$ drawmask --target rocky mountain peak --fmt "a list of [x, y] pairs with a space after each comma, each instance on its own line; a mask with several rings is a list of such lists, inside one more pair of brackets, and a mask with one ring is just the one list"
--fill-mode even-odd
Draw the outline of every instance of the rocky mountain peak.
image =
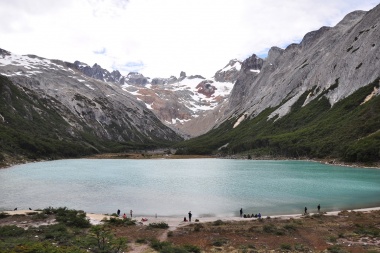
[[4, 57], [7, 55], [9, 56], [10, 54], [11, 53], [5, 50], [0, 48], [0, 54], [3, 58]]
[[332, 28], [325, 26], [324, 26], [319, 29], [315, 31], [312, 31], [306, 34], [303, 38], [300, 44], [300, 46], [305, 47], [311, 46], [312, 44], [317, 43], [319, 38], [323, 38], [324, 33], [330, 30]]
[[141, 73], [135, 72], [131, 72], [126, 76], [125, 81], [127, 83], [133, 85], [142, 86], [146, 86], [144, 85], [148, 84], [148, 78], [144, 77]]
[[238, 76], [239, 72], [240, 71], [242, 62], [237, 60], [238, 59], [232, 59], [234, 60], [230, 60], [228, 64], [222, 69], [217, 71], [214, 76], [215, 80], [219, 82], [235, 82]]
[[367, 12], [366, 11], [362, 11], [358, 10], [359, 11], [354, 11], [346, 15], [336, 26], [337, 27], [351, 27], [356, 23], [360, 21]]
[[241, 67], [243, 71], [248, 72], [246, 71], [255, 72], [260, 72], [261, 69], [263, 65], [264, 61], [264, 60], [256, 56], [258, 55], [254, 54], [253, 55], [249, 57], [245, 60], [242, 62]]

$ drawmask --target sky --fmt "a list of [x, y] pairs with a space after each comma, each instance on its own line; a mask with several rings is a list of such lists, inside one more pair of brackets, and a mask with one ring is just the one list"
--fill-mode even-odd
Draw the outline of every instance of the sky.
[[181, 71], [185, 71], [187, 75], [201, 75], [205, 77], [212, 77], [216, 71], [222, 68], [232, 59], [243, 60], [254, 54], [264, 57], [273, 45], [283, 48], [292, 43], [299, 43], [306, 33], [318, 29], [323, 26], [334, 26], [347, 14], [356, 10], [370, 10], [380, 2], [372, 0], [242, 0], [0, 0], [0, 48], [22, 55], [32, 54], [51, 59], [57, 59], [70, 62], [78, 60], [91, 66], [96, 63], [109, 70], [119, 70], [124, 76], [131, 72], [138, 72], [147, 77], [179, 77]]

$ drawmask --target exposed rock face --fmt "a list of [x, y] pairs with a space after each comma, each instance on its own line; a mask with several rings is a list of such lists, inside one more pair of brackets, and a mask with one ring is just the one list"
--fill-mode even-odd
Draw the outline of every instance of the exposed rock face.
[[199, 75], [192, 75], [187, 78], [189, 79], [194, 79], [198, 78], [201, 79], [205, 79], [203, 76]]
[[289, 112], [292, 106], [306, 90], [311, 94], [305, 102], [305, 105], [322, 93], [328, 98], [332, 106], [337, 102], [351, 94], [359, 88], [370, 83], [380, 76], [379, 60], [380, 56], [379, 42], [380, 34], [380, 5], [368, 12], [358, 11], [349, 14], [333, 28], [323, 27], [318, 30], [306, 34], [300, 44], [291, 44], [284, 50], [277, 47], [272, 47], [259, 73], [249, 73], [248, 69], [256, 65], [255, 60], [251, 58], [243, 62], [241, 71], [233, 89], [226, 112], [225, 118], [235, 115], [255, 116], [267, 108], [278, 106], [283, 103], [270, 117], [281, 117]]
[[177, 82], [179, 80], [174, 76], [169, 77], [171, 78], [153, 78], [151, 82], [152, 85], [160, 85], [173, 84]]
[[221, 82], [235, 82], [239, 74], [241, 67], [241, 62], [235, 59], [234, 60], [230, 60], [230, 61], [223, 69], [219, 70], [216, 72], [214, 77], [216, 81]]
[[144, 86], [149, 83], [148, 79], [141, 74], [136, 72], [131, 72], [126, 76], [122, 76], [118, 70], [115, 70], [110, 73], [108, 70], [104, 69], [99, 65], [95, 63], [92, 67], [91, 67], [85, 63], [79, 61], [75, 61], [73, 65], [69, 63], [66, 63], [67, 66], [72, 67], [72, 66], [81, 72], [85, 75], [105, 82], [109, 82], [118, 84], [122, 85], [126, 84], [140, 86]]
[[62, 116], [74, 131], [67, 129], [74, 134], [83, 131], [91, 131], [100, 139], [124, 142], [143, 143], [149, 140], [155, 141], [166, 140], [179, 140], [180, 138], [175, 132], [166, 126], [141, 102], [117, 85], [100, 81], [83, 74], [84, 71], [94, 76], [100, 77], [100, 73], [104, 73], [96, 63], [92, 68], [76, 62], [75, 66], [55, 60], [53, 61], [34, 56], [21, 56], [10, 54], [5, 54], [0, 57], [0, 74], [7, 76], [15, 85], [32, 91], [42, 100], [56, 101], [57, 106], [55, 110], [62, 111]]
[[130, 72], [125, 79], [125, 82], [132, 85], [142, 86], [146, 86], [144, 85], [148, 84], [148, 79], [141, 74], [137, 72]]
[[210, 97], [215, 93], [216, 87], [212, 85], [213, 81], [209, 80], [204, 80], [196, 86], [197, 91], [202, 94], [206, 96], [206, 97]]
[[[125, 78], [121, 75], [119, 71], [116, 70], [110, 73], [108, 70], [101, 68], [101, 66], [95, 63], [92, 68], [85, 63], [83, 63], [79, 61], [75, 61], [73, 65], [73, 67], [80, 71], [87, 76], [90, 77], [106, 82], [118, 83], [119, 84], [124, 84]], [[71, 67], [70, 64], [65, 64], [67, 65]]]

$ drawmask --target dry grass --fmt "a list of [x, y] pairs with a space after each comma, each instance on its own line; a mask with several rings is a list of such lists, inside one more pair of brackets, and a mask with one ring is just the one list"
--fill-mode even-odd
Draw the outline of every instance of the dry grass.
[[[367, 212], [353, 212], [344, 211], [335, 216], [325, 215], [309, 215], [294, 219], [271, 218], [258, 220], [254, 219], [245, 219], [241, 221], [218, 221], [203, 223], [196, 222], [176, 228], [175, 230], [154, 228], [140, 224], [133, 226], [114, 226], [112, 229], [114, 236], [127, 238], [130, 252], [155, 252], [148, 246], [152, 240], [168, 241], [177, 246], [190, 245], [198, 246], [204, 252], [352, 252], [356, 253], [367, 252], [380, 252], [380, 210]], [[34, 220], [30, 215], [16, 216], [0, 219], [0, 226], [8, 224], [26, 226], [30, 226], [35, 222], [47, 223], [47, 221]], [[49, 223], [54, 223], [50, 219]]]

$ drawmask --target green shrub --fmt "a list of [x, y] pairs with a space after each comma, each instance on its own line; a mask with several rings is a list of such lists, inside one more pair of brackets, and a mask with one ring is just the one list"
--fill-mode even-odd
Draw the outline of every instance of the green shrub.
[[150, 246], [154, 249], [161, 252], [162, 249], [166, 247], [171, 247], [171, 243], [169, 242], [163, 241], [165, 242], [159, 242], [161, 241], [155, 239], [151, 241]]
[[343, 249], [342, 248], [340, 245], [334, 245], [327, 248], [328, 252], [333, 253], [345, 253], [348, 252]]
[[201, 224], [196, 224], [194, 227], [194, 231], [197, 232], [198, 232], [202, 229], [200, 228], [203, 228], [203, 225]]
[[91, 226], [89, 221], [86, 217], [86, 213], [83, 211], [79, 210], [69, 209], [66, 207], [52, 208], [54, 207], [49, 207], [42, 210], [42, 214], [50, 215], [55, 213], [56, 219], [58, 222], [66, 224], [68, 226], [76, 227], [81, 228], [87, 228]]
[[217, 246], [218, 247], [223, 246], [223, 245], [228, 243], [228, 240], [224, 238], [219, 238], [215, 240], [214, 240], [212, 244], [213, 246]]
[[127, 246], [127, 239], [125, 238], [115, 238], [109, 226], [105, 225], [95, 225], [90, 228], [90, 232], [89, 237], [91, 243], [91, 247], [98, 249], [94, 252], [120, 252], [125, 250]]
[[149, 241], [145, 238], [138, 238], [138, 240], [137, 238], [135, 242], [141, 244], [147, 244], [148, 242]]
[[4, 226], [0, 226], [0, 237], [17, 237], [22, 235], [27, 232], [22, 228], [20, 228], [14, 225], [8, 225]]
[[297, 227], [293, 224], [286, 224], [285, 226], [284, 224], [284, 229], [288, 230], [289, 231], [296, 231], [297, 229]]
[[69, 241], [70, 239], [74, 238], [74, 235], [70, 233], [69, 232], [67, 228], [64, 224], [53, 224], [55, 225], [44, 226], [44, 228], [39, 228], [44, 230], [45, 238], [46, 239], [48, 239], [56, 241], [61, 243], [65, 243]]
[[184, 245], [183, 247], [187, 252], [196, 253], [200, 253], [201, 251], [201, 250], [198, 246], [190, 245]]
[[136, 225], [136, 220], [132, 220], [131, 218], [127, 218], [123, 219], [114, 217], [110, 217], [109, 219], [105, 218], [102, 220], [104, 223], [108, 223], [109, 225], [122, 226], [129, 226]]
[[31, 243], [23, 244], [19, 244], [14, 246], [10, 248], [6, 251], [2, 251], [0, 252], [15, 253], [87, 253], [87, 251], [76, 246], [64, 245], [54, 245], [49, 242], [29, 242]]
[[297, 244], [299, 243], [295, 244], [294, 249], [297, 251], [305, 251], [305, 248], [303, 244]]
[[263, 231], [267, 233], [274, 233], [276, 230], [275, 226], [272, 224], [265, 224], [263, 227]]
[[214, 227], [215, 226], [219, 226], [224, 224], [225, 223], [221, 220], [219, 219], [213, 222]]
[[37, 213], [34, 215], [32, 217], [33, 220], [44, 220], [49, 217], [48, 216], [48, 215], [44, 213], [40, 212], [42, 213]]
[[281, 244], [280, 248], [283, 250], [289, 251], [292, 250], [292, 246], [290, 244], [286, 243], [282, 244]]
[[0, 214], [0, 219], [6, 218], [6, 217], [10, 216], [8, 213], [2, 212]]
[[163, 222], [158, 222], [160, 223], [149, 223], [148, 227], [152, 228], [156, 228], [165, 229], [169, 228], [169, 225], [167, 223]]
[[356, 228], [354, 231], [356, 234], [368, 236], [378, 237], [380, 234], [380, 229], [373, 225], [365, 226], [359, 224], [355, 224]]

